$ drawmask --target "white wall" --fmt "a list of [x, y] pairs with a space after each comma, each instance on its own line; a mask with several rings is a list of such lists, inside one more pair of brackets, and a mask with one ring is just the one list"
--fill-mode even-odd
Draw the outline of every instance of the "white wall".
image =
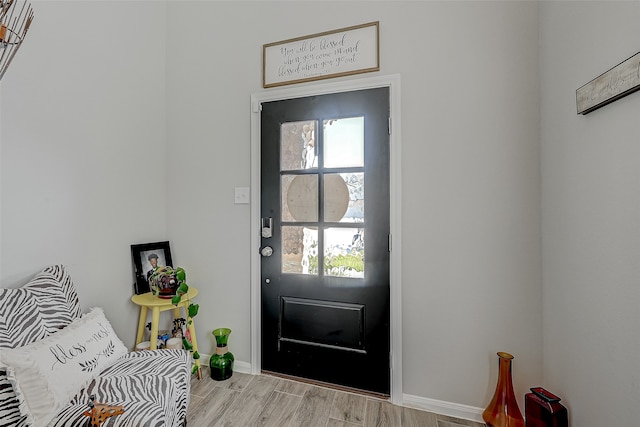
[[2, 284], [13, 287], [47, 263], [69, 263], [85, 305], [104, 305], [119, 334], [132, 346], [137, 314], [129, 299], [132, 284], [129, 244], [168, 238], [176, 263], [187, 268], [190, 283], [199, 288], [198, 338], [202, 353], [212, 353], [211, 330], [224, 325], [233, 329], [229, 345], [239, 361], [250, 361], [249, 252], [249, 205], [233, 205], [233, 187], [250, 185], [250, 94], [261, 89], [261, 48], [264, 43], [377, 20], [381, 23], [381, 74], [402, 74], [402, 112], [404, 392], [407, 396], [484, 407], [492, 396], [497, 374], [497, 350], [515, 354], [514, 376], [518, 395], [542, 381], [542, 366], [538, 64], [538, 6], [536, 2], [180, 2], [35, 2], [37, 15], [26, 43], [2, 83]]
[[261, 47], [266, 43], [372, 21], [380, 20], [381, 48], [381, 74], [402, 74], [403, 257], [404, 392], [408, 395], [484, 407], [492, 396], [497, 373], [497, 350], [511, 351], [515, 356], [515, 381], [519, 395], [540, 382], [542, 352], [538, 114], [538, 10], [535, 2], [442, 3], [430, 2], [169, 2], [169, 28], [179, 29], [176, 37], [168, 37], [168, 157], [189, 168], [171, 176], [167, 233], [201, 293], [198, 328], [229, 326], [233, 331], [229, 346], [239, 360], [250, 361], [249, 269], [247, 264], [250, 254], [249, 205], [233, 205], [233, 188], [250, 184], [250, 93], [261, 91]]
[[541, 2], [541, 112], [543, 237], [544, 377], [549, 387], [564, 397], [563, 401], [569, 408], [573, 426], [588, 427], [637, 425], [640, 418], [640, 183], [640, 93], [632, 94], [585, 116], [576, 115], [575, 90], [602, 73], [638, 52], [640, 36], [640, 2]]
[[118, 334], [128, 345], [133, 346], [138, 315], [130, 299], [133, 281], [130, 250], [130, 244], [160, 240], [166, 237], [166, 184], [165, 5], [146, 2], [46, 2], [33, 2], [35, 17], [27, 38], [1, 82], [1, 191], [2, 199], [1, 222], [1, 269], [2, 287], [18, 286], [46, 265], [60, 263], [68, 265], [84, 307], [103, 305]]

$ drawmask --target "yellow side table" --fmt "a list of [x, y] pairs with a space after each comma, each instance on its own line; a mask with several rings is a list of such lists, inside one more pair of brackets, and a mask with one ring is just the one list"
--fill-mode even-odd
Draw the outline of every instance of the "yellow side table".
[[[171, 299], [160, 298], [154, 295], [150, 292], [143, 294], [132, 296], [131, 301], [140, 307], [140, 314], [136, 339], [136, 345], [142, 342], [147, 319], [148, 309], [152, 310], [150, 349], [153, 350], [157, 349], [157, 338], [158, 334], [160, 313], [169, 310], [173, 310], [175, 319], [180, 317], [180, 308], [184, 309], [188, 327], [194, 352], [198, 351], [195, 326], [193, 319], [189, 317], [188, 308], [190, 301], [198, 295], [198, 290], [193, 287], [189, 287], [187, 294], [183, 295], [181, 301], [177, 306], [172, 304]], [[202, 378], [200, 363], [200, 359], [195, 359], [195, 363], [197, 367], [197, 372], [198, 380]]]

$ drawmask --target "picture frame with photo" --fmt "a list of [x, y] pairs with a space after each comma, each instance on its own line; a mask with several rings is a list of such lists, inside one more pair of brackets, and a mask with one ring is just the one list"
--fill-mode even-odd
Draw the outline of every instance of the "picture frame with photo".
[[173, 266], [169, 240], [159, 242], [136, 244], [132, 244], [131, 249], [133, 264], [133, 269], [135, 278], [134, 287], [135, 294], [140, 295], [151, 291], [148, 280], [154, 270], [158, 266]]

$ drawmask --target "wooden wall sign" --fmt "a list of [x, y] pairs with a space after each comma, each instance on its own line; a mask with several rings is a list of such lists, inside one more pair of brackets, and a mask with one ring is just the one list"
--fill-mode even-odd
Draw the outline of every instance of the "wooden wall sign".
[[576, 90], [577, 113], [584, 115], [640, 89], [640, 52], [607, 71], [583, 86]]
[[379, 21], [369, 23], [311, 35], [263, 45], [263, 87], [265, 88], [374, 71], [379, 71]]

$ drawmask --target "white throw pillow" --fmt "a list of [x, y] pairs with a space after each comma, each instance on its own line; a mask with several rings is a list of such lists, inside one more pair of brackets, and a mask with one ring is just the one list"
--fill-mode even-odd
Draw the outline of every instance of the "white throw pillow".
[[25, 400], [28, 410], [27, 416], [33, 420], [36, 427], [46, 425], [62, 407], [66, 405], [77, 392], [100, 373], [128, 351], [122, 342], [116, 335], [111, 325], [100, 308], [94, 308], [84, 316], [74, 321], [65, 328], [37, 342], [15, 349], [3, 349], [0, 355], [0, 359], [7, 367], [7, 377], [13, 382], [19, 400]]

